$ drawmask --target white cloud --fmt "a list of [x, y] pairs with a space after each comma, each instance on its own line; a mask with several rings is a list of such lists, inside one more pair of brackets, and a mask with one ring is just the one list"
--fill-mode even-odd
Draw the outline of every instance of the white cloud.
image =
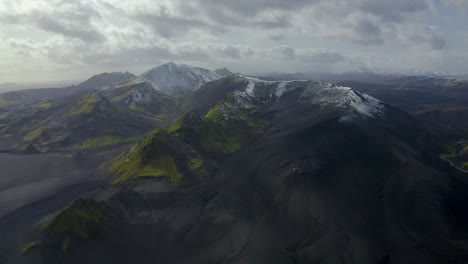
[[[446, 48], [454, 38], [450, 36], [450, 30], [442, 25], [429, 24], [431, 16], [447, 16], [446, 11], [435, 10], [434, 0], [289, 0], [195, 0], [191, 1], [173, 0], [146, 0], [130, 1], [108, 0], [1, 0], [0, 5], [0, 35], [5, 41], [1, 44], [0, 81], [21, 80], [25, 73], [31, 74], [30, 68], [36, 68], [35, 76], [54, 79], [85, 74], [92, 71], [126, 69], [137, 72], [159, 63], [171, 60], [195, 64], [208, 67], [227, 66], [239, 71], [289, 71], [304, 70], [322, 64], [332, 70], [358, 67], [362, 64], [383, 67], [423, 67], [442, 70], [454, 68], [445, 58], [452, 58], [455, 52], [462, 54], [465, 50], [451, 51]], [[462, 16], [454, 8], [467, 7], [465, 0], [446, 0], [443, 7], [452, 11], [451, 16]], [[468, 31], [466, 26], [460, 25], [459, 31]], [[417, 60], [425, 57], [423, 65]], [[428, 58], [423, 55], [435, 54]]]

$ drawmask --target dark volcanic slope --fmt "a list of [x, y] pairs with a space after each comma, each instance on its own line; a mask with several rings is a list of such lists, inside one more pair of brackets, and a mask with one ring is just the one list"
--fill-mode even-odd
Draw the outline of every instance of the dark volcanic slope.
[[103, 164], [119, 150], [113, 150], [87, 156], [76, 156], [56, 154], [22, 155], [0, 154], [0, 232], [1, 236], [0, 243], [0, 262], [3, 264], [9, 254], [16, 254], [17, 241], [22, 239], [34, 227], [37, 220], [60, 209], [78, 197], [98, 189], [102, 185], [106, 175]]
[[468, 131], [468, 124], [466, 117], [468, 110], [468, 83], [463, 81], [442, 83], [437, 81], [432, 82], [416, 81], [412, 83], [374, 84], [376, 83], [352, 82], [348, 81], [341, 84], [353, 87], [378, 99], [409, 112], [421, 119], [431, 122], [435, 125], [454, 130], [463, 130]]
[[[410, 116], [350, 89], [311, 82], [274, 83], [234, 77], [230, 87], [238, 87], [208, 111], [190, 115], [174, 123], [164, 132], [155, 132], [119, 160], [130, 163], [140, 174], [132, 174], [124, 190], [105, 202], [98, 203], [90, 200], [78, 200], [45, 225], [43, 231], [30, 238], [42, 241], [22, 256], [26, 261], [40, 256], [47, 263], [61, 262], [72, 263], [357, 263], [466, 263], [468, 256], [467, 179], [432, 154], [430, 138]], [[172, 157], [183, 157], [198, 154], [198, 166], [185, 166]], [[237, 137], [228, 130], [250, 132], [250, 136]], [[224, 133], [203, 135], [203, 131], [224, 131]], [[198, 174], [187, 169], [204, 169]], [[224, 152], [219, 149], [220, 144], [228, 149]]]

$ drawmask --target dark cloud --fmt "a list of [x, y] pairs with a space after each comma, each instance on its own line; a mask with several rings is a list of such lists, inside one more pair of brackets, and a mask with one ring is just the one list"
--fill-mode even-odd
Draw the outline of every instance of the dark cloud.
[[307, 63], [326, 64], [333, 64], [346, 61], [346, 57], [338, 53], [334, 52], [321, 52], [319, 53], [302, 55], [299, 59], [303, 62]]
[[106, 39], [104, 35], [95, 29], [92, 29], [84, 27], [80, 27], [73, 25], [68, 25], [52, 17], [40, 14], [37, 16], [32, 16], [31, 20], [35, 22], [35, 25], [39, 28], [50, 32], [57, 33], [66, 37], [81, 39], [85, 42], [102, 42]]
[[282, 59], [291, 60], [295, 58], [295, 53], [296, 53], [295, 49], [287, 46], [279, 46], [281, 47], [277, 47], [273, 48], [273, 52], [277, 54], [279, 54]]
[[125, 66], [138, 65], [156, 65], [162, 61], [174, 59], [178, 56], [165, 48], [159, 47], [153, 46], [155, 47], [139, 48], [132, 48], [122, 49], [113, 53], [108, 54], [102, 53], [82, 55], [81, 60], [84, 63], [92, 65], [120, 66], [125, 65]]
[[378, 17], [387, 22], [401, 22], [405, 20], [406, 15], [411, 15], [415, 13], [427, 10], [429, 7], [428, 1], [424, 0], [367, 0], [361, 2], [359, 7], [363, 12], [372, 14]]
[[440, 50], [444, 48], [446, 44], [446, 41], [435, 32], [432, 28], [428, 27], [416, 27], [418, 28], [413, 28], [406, 33], [407, 37], [410, 42], [417, 43], [424, 43], [428, 45], [433, 49], [436, 50]]
[[[183, 9], [192, 10], [186, 14], [195, 13], [208, 19], [211, 24], [215, 24], [227, 31], [231, 28], [259, 28], [267, 30], [287, 30], [294, 27], [300, 31], [308, 25], [295, 23], [293, 19], [300, 15], [305, 16], [309, 19], [310, 24], [323, 29], [321, 33], [333, 39], [341, 39], [367, 46], [384, 44], [386, 40], [398, 40], [397, 36], [401, 34], [398, 30], [407, 24], [422, 23], [413, 18], [419, 13], [426, 12], [430, 9], [431, 0], [345, 0], [292, 0], [288, 1], [280, 0], [196, 0], [189, 3], [180, 2], [182, 6], [188, 6]], [[412, 38], [414, 43], [420, 42], [436, 49], [443, 47], [443, 41], [440, 37], [430, 38], [424, 37], [422, 38]], [[266, 33], [266, 37], [276, 41], [284, 40], [284, 35], [275, 31], [275, 35]]]
[[281, 34], [271, 34], [268, 36], [271, 40], [279, 42], [280, 41], [285, 40], [286, 36], [285, 38], [285, 35], [280, 33]]
[[4, 23], [13, 24], [18, 24], [36, 27], [40, 29], [67, 37], [79, 39], [85, 42], [102, 42], [106, 40], [104, 34], [94, 27], [92, 23], [92, 19], [100, 19], [101, 17], [98, 11], [94, 8], [79, 1], [73, 1], [65, 2], [60, 1], [51, 9], [35, 9], [24, 12], [9, 13], [11, 14], [0, 13], [0, 21]]
[[299, 9], [312, 4], [319, 1], [315, 0], [249, 0], [235, 0], [237, 1], [229, 0], [197, 0], [198, 5], [206, 9], [221, 9], [226, 10], [230, 12], [244, 17], [251, 16], [255, 16], [263, 12], [270, 12], [273, 10], [290, 11]]
[[354, 33], [351, 37], [351, 39], [355, 42], [365, 45], [382, 45], [384, 42], [384, 38], [382, 34], [382, 32], [380, 28], [374, 24], [368, 21], [363, 20], [356, 23], [353, 28], [353, 33]]
[[200, 47], [193, 44], [189, 44], [191, 45], [185, 45], [177, 47], [177, 54], [178, 55], [174, 56], [173, 60], [180, 60], [191, 61], [196, 62], [207, 61], [211, 59], [211, 55], [205, 50], [204, 50]]
[[206, 22], [199, 18], [185, 17], [173, 15], [163, 5], [158, 13], [139, 13], [133, 16], [136, 20], [146, 25], [149, 25], [154, 32], [158, 35], [162, 36], [166, 38], [171, 38], [177, 36], [183, 35], [191, 31], [196, 30], [208, 31], [208, 32], [217, 34], [225, 32], [225, 30], [223, 27], [210, 23]]
[[238, 48], [231, 46], [227, 46], [220, 49], [220, 53], [222, 57], [233, 59], [240, 59], [241, 57], [240, 51]]

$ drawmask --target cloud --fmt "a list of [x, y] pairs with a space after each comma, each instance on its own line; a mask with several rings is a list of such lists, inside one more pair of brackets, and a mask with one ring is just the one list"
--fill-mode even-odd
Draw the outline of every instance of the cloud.
[[180, 16], [171, 14], [169, 10], [165, 7], [161, 5], [159, 12], [155, 13], [151, 13], [143, 12], [133, 15], [134, 19], [146, 25], [150, 26], [153, 31], [157, 34], [163, 37], [170, 38], [177, 36], [183, 35], [191, 31], [196, 30], [207, 31], [214, 34], [219, 34], [225, 32], [223, 28], [214, 24], [209, 23], [198, 18], [193, 18]]
[[[466, 20], [462, 10], [468, 10], [467, 1], [461, 0], [436, 1], [432, 0], [261, 0], [139, 0], [131, 1], [109, 0], [0, 0], [0, 34], [5, 41], [0, 44], [1, 67], [21, 68], [26, 59], [44, 67], [55, 68], [73, 67], [78, 73], [85, 64], [87, 69], [130, 67], [142, 68], [170, 60], [194, 64], [238, 67], [238, 72], [243, 69], [264, 70], [300, 70], [306, 67], [320, 68], [319, 64], [330, 65], [334, 70], [357, 65], [352, 61], [359, 61], [372, 66], [384, 65], [426, 67], [453, 68], [442, 61], [443, 54], [449, 54], [456, 45], [460, 54], [465, 53], [468, 40], [460, 40], [456, 37], [468, 31], [468, 27], [459, 22]], [[431, 62], [420, 63], [421, 59], [428, 53], [432, 53]], [[409, 53], [418, 55], [407, 58]]]
[[220, 49], [220, 55], [226, 58], [236, 59], [240, 59], [241, 57], [239, 49], [235, 47], [231, 46], [227, 46]]
[[273, 55], [279, 55], [281, 59], [290, 60], [294, 59], [295, 57], [295, 53], [296, 53], [295, 49], [287, 46], [280, 46], [272, 49]]
[[346, 57], [338, 53], [334, 52], [317, 52], [313, 54], [306, 54], [302, 55], [299, 59], [303, 62], [309, 63], [324, 64], [333, 64], [346, 61]]
[[410, 26], [402, 30], [402, 39], [409, 42], [416, 43], [423, 43], [429, 46], [434, 50], [440, 50], [444, 48], [446, 44], [446, 41], [439, 34], [435, 28], [427, 26]]
[[416, 13], [424, 11], [429, 9], [429, 2], [425, 0], [394, 0], [390, 1], [384, 0], [366, 0], [359, 3], [359, 7], [364, 13], [368, 13], [380, 18], [384, 21], [392, 23], [400, 23], [407, 19], [406, 15], [413, 15]]
[[99, 20], [101, 17], [98, 11], [91, 6], [79, 1], [70, 1], [68, 2], [56, 1], [51, 5], [44, 5], [36, 6], [32, 5], [32, 8], [27, 8], [24, 10], [0, 13], [0, 22], [7, 24], [13, 24], [22, 25], [28, 27], [35, 27], [48, 32], [60, 34], [65, 37], [80, 39], [85, 42], [102, 42], [106, 39], [103, 33], [96, 29], [92, 20]]

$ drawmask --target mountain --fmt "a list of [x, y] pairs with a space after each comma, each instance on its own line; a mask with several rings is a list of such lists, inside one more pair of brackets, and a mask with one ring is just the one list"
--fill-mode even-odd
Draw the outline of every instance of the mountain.
[[158, 123], [151, 117], [139, 114], [126, 107], [122, 107], [113, 103], [100, 92], [88, 92], [75, 94], [66, 98], [62, 98], [60, 102], [55, 102], [42, 109], [26, 115], [4, 126], [2, 133], [3, 140], [9, 141], [15, 151], [30, 153], [41, 152], [48, 152], [52, 150], [71, 151], [75, 149], [89, 149], [128, 142], [132, 138], [143, 135], [149, 130], [156, 127]]
[[391, 73], [380, 71], [375, 71], [367, 69], [359, 69], [357, 70], [344, 72], [340, 73], [322, 72], [287, 73], [260, 73], [255, 75], [262, 79], [274, 81], [287, 80], [320, 80], [328, 82], [334, 82], [351, 81], [377, 84], [382, 85], [384, 84], [389, 85], [422, 85], [420, 84], [432, 85], [436, 84], [441, 85], [461, 79], [460, 77], [448, 75], [432, 73], [414, 72], [404, 72], [396, 73], [398, 72]]
[[221, 78], [224, 76], [209, 70], [197, 67], [193, 67], [188, 65], [179, 65], [172, 62], [156, 67], [144, 73], [140, 76], [142, 79], [147, 81], [157, 90], [173, 95], [182, 95], [198, 89], [204, 84]]
[[81, 83], [77, 86], [77, 90], [81, 90], [98, 89], [105, 88], [109, 86], [127, 81], [135, 77], [137, 77], [136, 76], [128, 72], [113, 72], [109, 73], [105, 72], [107, 73], [103, 73], [96, 75], [92, 76], [91, 78]]
[[120, 72], [113, 72], [111, 73], [103, 73], [95, 75], [83, 82], [75, 86], [70, 86], [58, 88], [47, 88], [29, 89], [7, 92], [0, 95], [0, 107], [17, 108], [25, 108], [25, 106], [34, 106], [35, 103], [48, 99], [59, 98], [72, 95], [77, 92], [97, 90], [111, 86], [123, 82], [128, 81], [136, 76], [127, 72], [124, 73]]
[[466, 117], [468, 113], [468, 82], [454, 79], [426, 78], [407, 77], [395, 83], [379, 84], [379, 83], [348, 81], [338, 83], [347, 86], [351, 86], [360, 91], [371, 95], [390, 104], [400, 108], [408, 112], [420, 120], [425, 123], [426, 129], [434, 131], [442, 137], [441, 142], [445, 142], [445, 146], [443, 151], [444, 157], [450, 160], [453, 164], [462, 169], [468, 170], [468, 157], [465, 150], [466, 144], [468, 137], [468, 123]]
[[157, 90], [155, 90], [151, 84], [145, 81], [132, 84], [119, 86], [115, 88], [102, 91], [111, 101], [119, 105], [130, 109], [139, 113], [145, 114], [153, 118], [166, 119], [175, 119], [175, 118], [179, 112], [179, 107], [177, 98]]
[[216, 73], [225, 77], [233, 75], [233, 74], [229, 69], [225, 68], [221, 68], [216, 70], [215, 69], [215, 73]]
[[27, 235], [15, 234], [12, 230], [29, 230], [18, 220], [32, 213], [26, 208], [1, 223], [0, 230], [5, 237], [23, 237], [17, 246], [21, 253], [14, 260], [50, 263], [300, 263], [464, 263], [468, 257], [468, 207], [466, 203], [468, 186], [467, 176], [440, 159], [435, 138], [413, 117], [372, 97], [348, 87], [313, 81], [264, 81], [239, 75], [235, 75], [206, 84], [181, 100], [190, 111], [167, 127], [155, 130], [139, 143], [129, 148], [108, 163], [110, 189], [77, 201], [38, 222], [35, 229]]

